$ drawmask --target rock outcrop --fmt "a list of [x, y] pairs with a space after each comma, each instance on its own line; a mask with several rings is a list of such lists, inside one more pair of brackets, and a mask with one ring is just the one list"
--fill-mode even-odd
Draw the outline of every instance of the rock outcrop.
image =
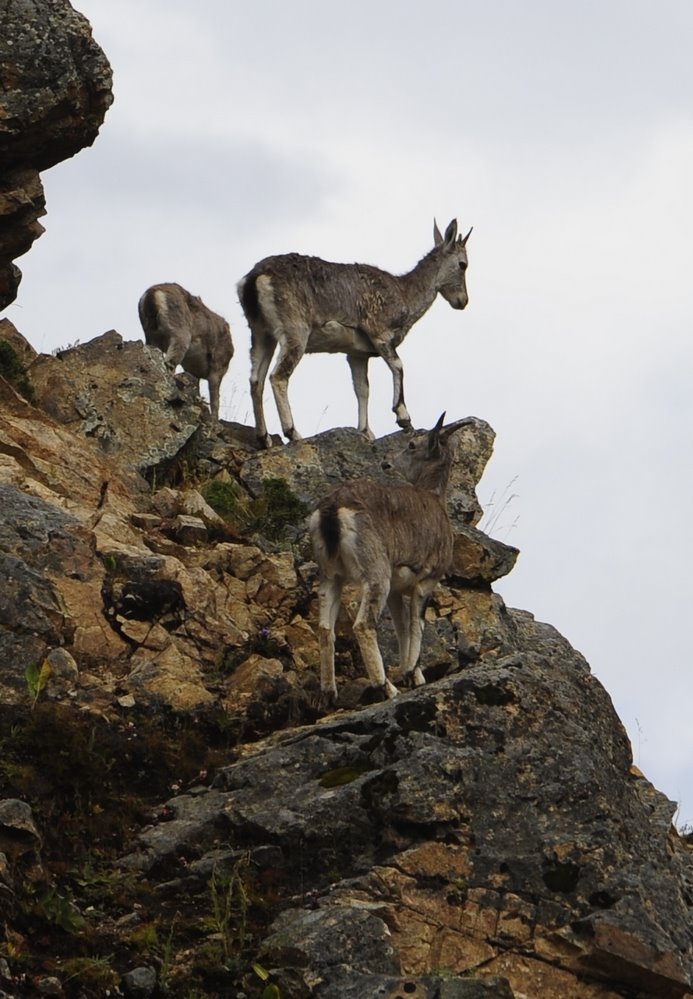
[[[65, 996], [162, 989], [174, 994], [259, 995], [271, 985], [281, 997], [568, 997], [685, 996], [693, 992], [693, 869], [689, 847], [672, 826], [674, 806], [633, 767], [629, 743], [607, 694], [582, 657], [554, 629], [504, 605], [492, 584], [512, 568], [518, 552], [480, 532], [475, 487], [492, 452], [493, 432], [481, 419], [459, 435], [451, 508], [457, 539], [455, 569], [427, 609], [423, 661], [427, 684], [390, 702], [374, 704], [350, 630], [348, 598], [338, 634], [339, 711], [324, 718], [319, 705], [314, 569], [302, 517], [309, 502], [347, 476], [386, 475], [379, 467], [403, 442], [399, 433], [372, 443], [344, 428], [261, 453], [254, 450], [252, 429], [212, 421], [189, 381], [171, 376], [157, 352], [110, 333], [54, 357], [38, 356], [5, 326], [31, 384], [34, 404], [0, 377], [0, 648], [0, 707], [8, 762], [0, 771], [0, 905], [16, 948], [36, 962]], [[82, 993], [56, 957], [57, 933], [69, 933], [77, 953], [120, 955], [89, 970], [101, 984]], [[80, 823], [73, 842], [49, 821], [57, 802]], [[80, 850], [103, 858], [87, 876], [70, 875]], [[384, 619], [380, 639], [387, 661], [396, 658], [395, 634]], [[25, 971], [8, 960], [4, 985], [16, 987]]]
[[45, 213], [45, 201], [40, 172], [71, 156], [94, 141], [112, 99], [112, 75], [108, 60], [93, 39], [89, 22], [65, 0], [9, 0], [3, 5], [0, 35], [0, 64], [3, 68], [3, 84], [0, 98], [0, 309], [15, 300], [21, 273], [13, 261], [25, 253], [44, 230], [39, 220]]

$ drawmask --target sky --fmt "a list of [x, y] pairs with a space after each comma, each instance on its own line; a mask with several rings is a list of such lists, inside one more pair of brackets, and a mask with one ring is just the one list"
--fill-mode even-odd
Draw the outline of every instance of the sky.
[[[439, 297], [401, 346], [407, 404], [415, 426], [430, 427], [444, 408], [450, 420], [473, 414], [489, 422], [497, 434], [494, 453], [478, 489], [490, 534], [522, 549], [516, 569], [494, 587], [506, 601], [555, 626], [585, 657], [609, 693], [632, 741], [635, 764], [677, 805], [676, 825], [693, 825], [693, 668], [691, 649], [693, 353], [693, 6], [689, 0], [581, 0], [484, 0], [353, 0], [346, 6], [315, 0], [198, 0], [75, 0], [113, 66], [115, 102], [93, 147], [42, 174], [47, 200], [46, 232], [19, 264], [24, 274], [18, 299], [5, 313], [37, 349], [46, 353], [117, 329], [126, 340], [142, 338], [136, 303], [149, 284], [177, 280], [230, 321], [237, 351], [222, 388], [221, 417], [251, 424], [247, 327], [237, 299], [236, 283], [262, 256], [293, 251], [405, 273], [431, 248], [433, 219], [469, 229], [468, 308], [459, 313]], [[356, 422], [356, 403], [345, 358], [305, 357], [291, 380], [290, 393], [297, 426], [304, 436]], [[383, 362], [371, 361], [370, 424], [378, 436], [395, 431], [389, 374]], [[265, 408], [271, 433], [280, 429], [268, 388]]]

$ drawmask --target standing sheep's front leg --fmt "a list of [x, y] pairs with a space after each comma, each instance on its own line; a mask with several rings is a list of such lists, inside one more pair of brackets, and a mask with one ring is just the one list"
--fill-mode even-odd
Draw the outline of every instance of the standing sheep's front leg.
[[374, 347], [390, 369], [393, 379], [393, 400], [392, 409], [395, 415], [398, 426], [405, 430], [412, 430], [411, 419], [404, 400], [403, 365], [394, 347], [388, 341], [371, 337]]
[[210, 410], [214, 420], [219, 420], [220, 400], [220, 385], [224, 374], [220, 376], [218, 372], [214, 371], [209, 374], [208, 382], [210, 399]]

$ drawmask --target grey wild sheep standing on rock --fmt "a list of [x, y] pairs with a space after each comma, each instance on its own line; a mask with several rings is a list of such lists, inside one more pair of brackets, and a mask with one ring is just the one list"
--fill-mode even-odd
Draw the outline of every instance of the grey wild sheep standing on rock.
[[457, 431], [475, 422], [472, 416], [443, 427], [444, 413], [432, 431], [415, 435], [393, 465], [408, 481], [394, 484], [361, 479], [345, 483], [319, 502], [309, 519], [309, 529], [319, 572], [319, 631], [322, 697], [329, 703], [336, 701], [335, 661], [335, 629], [343, 586], [349, 581], [360, 585], [360, 601], [353, 628], [371, 684], [382, 689], [389, 698], [397, 695], [397, 688], [387, 679], [377, 640], [376, 624], [387, 602], [397, 635], [400, 661], [405, 683], [421, 684], [425, 681], [418, 663], [422, 639], [424, 606], [438, 583], [452, 566], [453, 534], [445, 505], [453, 455], [448, 438]]
[[251, 369], [250, 386], [257, 435], [261, 446], [271, 446], [264, 415], [263, 394], [268, 370], [277, 345], [280, 352], [270, 378], [283, 433], [288, 440], [301, 440], [295, 426], [288, 398], [288, 381], [305, 352], [345, 353], [347, 357], [358, 403], [358, 430], [373, 439], [368, 423], [368, 362], [371, 357], [380, 356], [391, 370], [393, 379], [393, 408], [398, 426], [411, 430], [411, 420], [404, 401], [403, 366], [396, 350], [415, 322], [423, 316], [440, 292], [454, 309], [464, 309], [468, 301], [466, 282], [467, 257], [466, 244], [472, 229], [463, 237], [457, 237], [457, 221], [452, 220], [443, 237], [434, 222], [434, 248], [409, 272], [399, 277], [369, 265], [333, 263], [294, 253], [268, 257], [259, 262], [238, 284], [239, 299], [251, 330]]
[[219, 419], [220, 384], [227, 370], [234, 352], [229, 324], [225, 319], [208, 308], [199, 297], [193, 295], [177, 283], [161, 283], [148, 288], [139, 300], [138, 309], [147, 344], [155, 346], [164, 352], [166, 363], [174, 369], [179, 365], [193, 377], [206, 379], [209, 385], [210, 407], [213, 418]]

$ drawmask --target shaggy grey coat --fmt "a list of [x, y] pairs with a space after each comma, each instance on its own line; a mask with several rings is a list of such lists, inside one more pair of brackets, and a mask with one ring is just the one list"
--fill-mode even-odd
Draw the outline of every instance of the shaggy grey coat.
[[238, 284], [239, 298], [251, 331], [251, 368], [250, 387], [258, 439], [263, 446], [270, 446], [263, 406], [264, 386], [275, 349], [279, 346], [279, 355], [270, 377], [283, 434], [290, 440], [299, 440], [288, 398], [288, 381], [305, 352], [346, 353], [358, 402], [358, 429], [372, 439], [368, 421], [368, 364], [370, 357], [381, 356], [393, 375], [393, 409], [399, 426], [411, 430], [411, 420], [404, 401], [403, 366], [396, 350], [415, 322], [427, 311], [440, 291], [453, 308], [464, 309], [468, 301], [466, 279], [468, 234], [463, 238], [457, 236], [457, 221], [451, 221], [443, 237], [434, 224], [435, 247], [408, 273], [398, 277], [371, 265], [334, 263], [315, 257], [292, 253], [268, 257], [260, 261]]
[[431, 432], [413, 438], [394, 464], [409, 482], [390, 484], [363, 479], [345, 483], [319, 502], [309, 519], [309, 529], [319, 573], [319, 632], [321, 663], [321, 688], [325, 699], [333, 703], [337, 695], [334, 664], [335, 629], [343, 586], [350, 581], [360, 586], [359, 608], [353, 627], [370, 680], [392, 698], [398, 690], [387, 678], [377, 641], [376, 623], [387, 603], [398, 638], [401, 668], [406, 682], [421, 684], [425, 680], [418, 666], [426, 601], [452, 564], [453, 535], [446, 509], [446, 494], [453, 454], [448, 442], [451, 434], [470, 423], [470, 418], [442, 427], [443, 415]]
[[211, 412], [215, 420], [219, 418], [220, 384], [229, 366], [234, 350], [229, 324], [225, 319], [208, 308], [199, 297], [193, 295], [177, 283], [163, 283], [149, 287], [139, 300], [138, 309], [147, 344], [155, 346], [164, 352], [166, 361], [174, 370], [179, 365], [195, 378], [208, 380]]

